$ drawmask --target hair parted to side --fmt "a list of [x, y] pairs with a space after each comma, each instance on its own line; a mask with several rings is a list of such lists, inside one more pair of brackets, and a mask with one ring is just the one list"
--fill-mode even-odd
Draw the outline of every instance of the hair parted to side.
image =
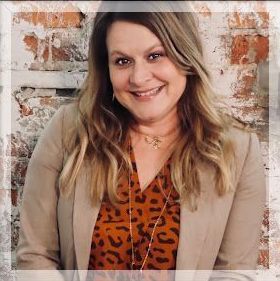
[[183, 134], [172, 156], [171, 173], [172, 181], [182, 200], [187, 200], [192, 211], [196, 209], [196, 202], [201, 192], [197, 165], [198, 161], [203, 161], [213, 166], [216, 173], [216, 191], [221, 196], [232, 189], [231, 176], [231, 166], [234, 158], [232, 146], [227, 134], [230, 120], [219, 108], [217, 96], [213, 91], [210, 83], [209, 74], [203, 61], [202, 48], [193, 13], [187, 12], [98, 12], [95, 18], [89, 46], [89, 65], [87, 78], [79, 94], [78, 103], [78, 111], [75, 130], [67, 137], [66, 146], [68, 157], [60, 177], [60, 189], [63, 195], [70, 194], [74, 187], [75, 180], [84, 161], [90, 163], [91, 173], [90, 195], [93, 203], [102, 199], [106, 192], [114, 205], [118, 201], [117, 188], [120, 178], [126, 175], [131, 166], [130, 158], [127, 151], [128, 131], [133, 119], [129, 112], [116, 101], [112, 101], [113, 92], [109, 74], [106, 40], [107, 30], [114, 21], [127, 21], [143, 25], [153, 32], [161, 41], [170, 59], [180, 68], [187, 72], [187, 85], [178, 105], [178, 112], [181, 122]]

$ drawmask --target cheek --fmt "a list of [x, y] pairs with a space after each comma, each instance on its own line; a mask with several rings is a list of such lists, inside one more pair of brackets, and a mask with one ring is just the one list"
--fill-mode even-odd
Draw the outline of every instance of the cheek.
[[176, 81], [183, 80], [185, 76], [176, 68], [174, 64], [169, 61], [164, 64], [163, 63], [159, 69], [158, 67], [157, 76], [162, 80], [164, 80], [170, 83], [172, 83], [176, 84]]
[[[187, 79], [186, 75], [183, 72], [183, 71], [176, 69], [178, 68], [173, 67], [172, 72], [170, 69], [169, 74], [169, 80], [173, 85], [175, 87], [181, 88], [185, 88]], [[166, 75], [168, 75], [167, 73]]]
[[187, 77], [184, 75], [181, 74], [177, 76], [178, 85], [180, 85], [184, 90], [187, 84]]
[[121, 73], [118, 71], [110, 71], [110, 78], [113, 88], [115, 92], [119, 92], [124, 90], [127, 88], [128, 82], [126, 81], [128, 81], [126, 76], [128, 76], [124, 74], [126, 73]]

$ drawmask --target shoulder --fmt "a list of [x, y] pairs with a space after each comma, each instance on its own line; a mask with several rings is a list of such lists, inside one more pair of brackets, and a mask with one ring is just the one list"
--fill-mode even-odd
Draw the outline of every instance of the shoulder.
[[58, 108], [58, 109], [51, 118], [46, 125], [39, 138], [38, 142], [50, 142], [50, 141], [54, 143], [60, 144], [60, 147], [64, 142], [65, 136], [67, 136], [76, 126], [76, 118], [78, 110], [78, 107], [76, 103], [70, 103], [72, 104], [63, 105]]
[[62, 132], [66, 132], [72, 128], [73, 128], [76, 123], [76, 121], [78, 114], [78, 107], [77, 102], [73, 102], [65, 105], [61, 105], [50, 120], [48, 124], [48, 127], [60, 127]]
[[241, 124], [237, 121], [233, 121], [231, 125], [227, 131], [227, 135], [231, 142], [233, 147], [235, 167], [236, 169], [236, 175], [238, 179], [245, 168], [249, 166], [253, 169], [254, 167], [258, 167], [259, 169], [263, 169], [263, 163], [260, 146], [259, 140], [256, 133], [254, 132], [245, 125]]
[[238, 126], [237, 126], [234, 124], [232, 124], [227, 130], [227, 135], [234, 147], [235, 152], [241, 152], [239, 153], [246, 152], [247, 149], [250, 141], [250, 139], [253, 133], [244, 127]]
[[63, 123], [65, 122], [67, 126], [67, 123], [71, 123], [75, 120], [78, 113], [78, 106], [77, 102], [72, 102], [70, 103], [65, 105], [61, 105], [55, 113], [53, 117], [57, 119]]
[[64, 111], [64, 116], [66, 119], [70, 119], [71, 122], [77, 115], [78, 113], [78, 103], [76, 102], [71, 102], [71, 103], [64, 105], [61, 106], [61, 110]]
[[257, 135], [249, 126], [249, 125], [238, 120], [234, 119], [233, 119], [231, 123], [227, 129], [227, 135], [228, 137], [231, 141], [234, 147], [235, 152], [238, 153], [247, 154], [248, 150], [251, 146], [256, 147], [254, 146], [259, 146], [259, 141]]

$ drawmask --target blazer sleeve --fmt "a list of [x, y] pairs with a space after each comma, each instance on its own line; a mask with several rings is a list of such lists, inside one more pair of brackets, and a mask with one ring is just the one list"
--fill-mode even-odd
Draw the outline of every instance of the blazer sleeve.
[[57, 223], [57, 207], [58, 195], [57, 180], [63, 164], [63, 147], [62, 143], [63, 130], [64, 106], [62, 106], [55, 114], [47, 125], [37, 143], [29, 163], [24, 187], [22, 204], [20, 214], [20, 224], [19, 241], [16, 254], [18, 270], [26, 269], [30, 270], [37, 269], [41, 270], [54, 269], [61, 269], [60, 260], [60, 253], [58, 232]]
[[257, 262], [261, 225], [262, 221], [266, 195], [264, 171], [262, 156], [261, 156], [259, 144], [256, 134], [250, 133], [249, 142], [247, 153], [240, 175], [237, 185], [235, 194], [221, 246], [216, 260], [214, 270], [252, 270], [256, 268]]

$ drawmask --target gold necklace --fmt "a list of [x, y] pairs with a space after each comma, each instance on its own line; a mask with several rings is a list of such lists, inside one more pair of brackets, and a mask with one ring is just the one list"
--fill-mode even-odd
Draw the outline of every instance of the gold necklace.
[[[131, 194], [131, 176], [129, 171], [128, 181], [129, 191], [129, 221], [130, 237], [131, 243], [132, 253], [131, 270], [134, 270], [135, 264], [135, 257], [133, 241], [132, 221], [132, 217]], [[147, 251], [142, 264], [140, 268], [140, 272], [142, 272], [143, 269], [147, 260], [151, 247], [152, 244], [155, 231], [158, 224], [162, 215], [164, 212], [169, 201], [169, 200], [173, 186], [172, 186], [166, 199], [164, 206], [161, 211], [161, 212], [156, 221], [153, 227], [152, 234], [151, 232], [151, 237], [149, 242]]]
[[161, 139], [157, 136], [150, 136], [146, 135], [144, 139], [146, 143], [150, 144], [151, 146], [152, 144], [153, 149], [157, 149], [156, 150], [160, 148], [161, 144], [164, 141], [160, 140]]
[[132, 130], [139, 134], [144, 136], [144, 139], [146, 143], [152, 146], [152, 148], [156, 150], [161, 148], [161, 144], [163, 143], [163, 139], [168, 136], [172, 134], [178, 130], [178, 127], [177, 127], [174, 129], [173, 129], [166, 134], [162, 136], [154, 136], [145, 134], [139, 131], [132, 127]]

